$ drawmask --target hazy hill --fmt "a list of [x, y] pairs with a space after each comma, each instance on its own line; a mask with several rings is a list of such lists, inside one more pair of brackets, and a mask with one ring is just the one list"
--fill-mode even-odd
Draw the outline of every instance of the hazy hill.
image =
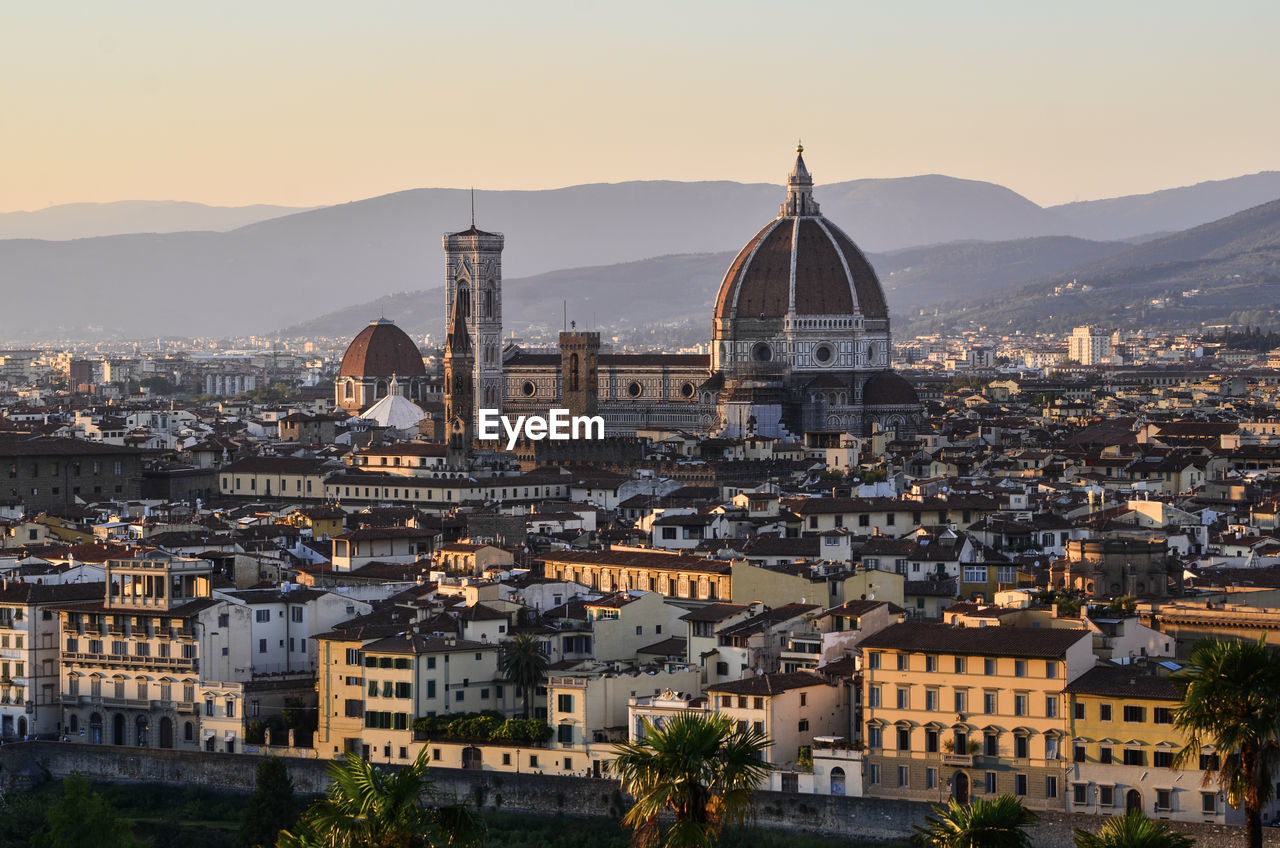
[[939, 316], [916, 324], [915, 331], [925, 326], [961, 326], [973, 323], [989, 326], [1036, 327], [1061, 330], [1089, 322], [1110, 326], [1152, 325], [1231, 321], [1274, 325], [1280, 317], [1280, 202], [1273, 201], [1213, 222], [1143, 244], [1101, 260], [1078, 266], [1010, 291], [997, 298], [950, 302], [939, 308]]
[[[61, 337], [248, 334], [267, 332], [358, 301], [439, 285], [444, 274], [439, 234], [468, 224], [469, 194], [462, 190], [421, 189], [264, 220], [232, 231], [110, 236], [69, 241], [0, 240], [0, 296], [6, 301], [0, 335], [13, 340]], [[507, 233], [503, 276], [512, 280], [566, 268], [588, 269], [662, 256], [734, 251], [775, 214], [784, 192], [780, 186], [730, 183], [636, 182], [579, 186], [549, 191], [475, 193], [478, 225]], [[883, 251], [962, 240], [1006, 241], [1053, 233], [1052, 213], [1001, 186], [934, 175], [818, 186], [816, 194], [824, 213], [848, 231], [863, 248]], [[887, 276], [898, 268], [884, 265], [895, 310], [918, 308], [929, 301], [912, 299], [906, 292], [933, 285], [965, 295], [981, 284], [999, 285], [1061, 270], [1064, 255], [1074, 264], [1098, 258], [1111, 248], [1091, 248], [1081, 257], [1063, 243], [1051, 240], [1007, 248], [1027, 253], [1025, 270], [1011, 269], [1017, 257], [1000, 259], [986, 269], [968, 247], [953, 248], [952, 266], [943, 277], [905, 268], [902, 282]], [[567, 282], [562, 290], [530, 288], [531, 308], [554, 313], [559, 300], [582, 292]], [[1125, 212], [1129, 227], [1113, 233], [1116, 240], [1159, 231], [1164, 217]], [[1152, 209], [1180, 208], [1200, 187], [1163, 192]], [[597, 280], [601, 324], [620, 301]], [[1235, 190], [1263, 191], [1273, 175], [1256, 175], [1234, 182]], [[673, 277], [673, 292], [684, 305], [700, 281]], [[707, 272], [706, 297], [712, 296], [723, 266]], [[1042, 260], [1029, 255], [1043, 248]]]
[[[621, 264], [570, 269], [504, 281], [504, 325], [520, 333], [529, 327], [555, 328], [561, 324], [566, 301], [570, 318], [585, 326], [635, 327], [693, 321], [710, 325], [713, 300], [734, 252], [667, 256]], [[868, 256], [884, 282], [892, 314], [900, 315], [961, 295], [980, 295], [1129, 248], [1126, 244], [1093, 242], [1069, 238], [1050, 237], [998, 243], [958, 243]], [[351, 337], [372, 318], [388, 315], [413, 336], [429, 334], [438, 339], [444, 328], [442, 286], [426, 290], [400, 293], [340, 309], [280, 331], [280, 336], [308, 336]]]
[[39, 210], [0, 213], [0, 239], [33, 239], [64, 240], [133, 233], [166, 233], [188, 231], [227, 231], [263, 220], [306, 210], [302, 208], [268, 205], [255, 205], [239, 207], [218, 207], [197, 203], [173, 201], [121, 201], [109, 203], [78, 203], [58, 205]]

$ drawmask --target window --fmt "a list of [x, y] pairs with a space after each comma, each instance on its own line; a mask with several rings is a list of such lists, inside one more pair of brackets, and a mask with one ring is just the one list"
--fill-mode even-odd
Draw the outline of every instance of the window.
[[1124, 757], [1123, 761], [1125, 765], [1137, 766], [1141, 766], [1145, 765], [1145, 754], [1142, 750], [1127, 748], [1124, 751]]
[[897, 656], [897, 670], [903, 671], [908, 670], [908, 656], [904, 653], [899, 653]]
[[957, 655], [954, 659], [954, 673], [965, 673], [966, 669], [966, 665], [965, 658]]
[[909, 787], [909, 768], [906, 766], [898, 766], [897, 770], [898, 774], [898, 787]]
[[1084, 703], [1080, 701], [1073, 702], [1073, 708], [1074, 718], [1077, 720], [1085, 720], [1085, 707]]
[[303, 607], [299, 606], [294, 606], [290, 608], [290, 613], [291, 621], [295, 623], [303, 623]]
[[905, 688], [899, 688], [896, 690], [897, 708], [902, 710], [909, 709], [909, 690]]
[[223, 613], [218, 615], [218, 627], [224, 628], [229, 626], [229, 614]]
[[878, 748], [882, 747], [882, 728], [877, 725], [868, 725], [867, 733], [868, 747], [874, 748]]
[[1083, 763], [1087, 761], [1086, 745], [1077, 742], [1073, 747], [1073, 761], [1077, 763]]
[[798, 732], [805, 732], [809, 731], [809, 721], [806, 717], [806, 719], [800, 719], [798, 722]]
[[966, 565], [963, 569], [963, 581], [971, 583], [981, 583], [986, 582], [987, 576], [987, 570], [985, 566], [979, 565]]
[[1110, 808], [1114, 806], [1114, 786], [1106, 785], [1099, 785], [1098, 790], [1098, 803], [1100, 807]]
[[1029, 758], [1029, 740], [1027, 736], [1019, 734], [1014, 736], [1014, 757], [1017, 759], [1025, 759]]
[[1027, 704], [1028, 696], [1024, 693], [1016, 693], [1014, 697], [1014, 712], [1015, 716], [1024, 716], [1028, 715], [1027, 708]]
[[1173, 751], [1160, 749], [1153, 752], [1153, 766], [1159, 768], [1172, 768], [1173, 762]]
[[1018, 796], [1025, 796], [1027, 793], [1027, 774], [1015, 774], [1015, 794]]
[[1046, 661], [1045, 677], [1051, 679], [1057, 678], [1058, 674], [1058, 667], [1056, 662], [1050, 661]]
[[910, 751], [910, 728], [901, 727], [897, 729], [897, 747], [899, 751]]
[[937, 669], [937, 657], [934, 655], [925, 654], [925, 672], [935, 672]]
[[1015, 677], [1027, 677], [1027, 665], [1025, 660], [1015, 660]]
[[926, 740], [925, 749], [927, 753], [937, 753], [939, 749], [939, 735], [936, 729], [930, 728], [926, 728], [925, 735]]
[[1219, 756], [1215, 753], [1206, 754], [1202, 753], [1199, 758], [1199, 768], [1203, 771], [1217, 771], [1220, 767]]
[[259, 639], [258, 646], [258, 653], [263, 654], [267, 653], [267, 641], [264, 637], [263, 639]]
[[967, 691], [962, 689], [956, 689], [953, 694], [953, 699], [954, 709], [957, 713], [961, 713], [967, 711]]
[[573, 741], [573, 729], [572, 725], [566, 724], [560, 724], [557, 729], [557, 740], [559, 744], [566, 745], [571, 745]]
[[868, 766], [867, 776], [869, 785], [878, 785], [880, 782], [880, 766], [874, 763], [869, 765]]
[[868, 706], [871, 708], [879, 708], [881, 705], [881, 689], [879, 685], [874, 685], [868, 688]]
[[1057, 712], [1058, 700], [1056, 695], [1047, 695], [1045, 702], [1045, 716], [1049, 718], [1053, 718], [1057, 717], [1058, 711]]
[[205, 698], [205, 716], [215, 716], [215, 702], [213, 698]]
[[986, 732], [984, 735], [984, 742], [983, 755], [989, 757], [994, 757], [998, 756], [998, 734], [994, 732]]
[[1110, 746], [1101, 746], [1099, 750], [1099, 763], [1104, 764], [1110, 764], [1112, 761], [1112, 750]]
[[396, 682], [394, 686], [394, 696], [397, 698], [410, 698], [411, 694], [412, 684], [408, 682]]
[[264, 609], [255, 610], [255, 622], [261, 623], [270, 621], [270, 610]]
[[1127, 705], [1123, 707], [1123, 721], [1127, 723], [1145, 723], [1145, 707]]
[[1112, 705], [1107, 703], [1099, 704], [1099, 721], [1108, 721], [1108, 722], [1112, 720]]
[[1087, 784], [1081, 783], [1077, 783], [1072, 786], [1073, 793], [1072, 802], [1076, 805], [1087, 805]]
[[996, 773], [989, 771], [985, 773], [984, 790], [986, 794], [996, 794]]
[[931, 767], [926, 769], [926, 789], [937, 789], [937, 770]]
[[984, 713], [988, 715], [994, 715], [997, 711], [997, 693], [994, 691], [984, 691]]
[[1157, 707], [1153, 709], [1153, 722], [1156, 724], [1172, 724], [1172, 708]]
[[991, 658], [986, 658], [984, 661], [984, 674], [988, 676], [994, 676], [996, 673], [996, 661]]
[[557, 711], [563, 713], [570, 713], [574, 710], [572, 694], [559, 694], [557, 697]]
[[934, 689], [927, 689], [925, 693], [925, 709], [928, 711], [937, 711], [938, 707], [938, 690]]
[[1202, 792], [1202, 813], [1209, 815], [1216, 815], [1217, 811], [1216, 793], [1212, 792]]
[[868, 667], [871, 669], [879, 669], [881, 666], [881, 653], [873, 651], [868, 654]]
[[1058, 785], [1056, 776], [1046, 776], [1045, 783], [1045, 797], [1050, 799], [1057, 798], [1058, 794]]
[[1156, 789], [1156, 807], [1157, 811], [1172, 811], [1172, 792], [1168, 789]]

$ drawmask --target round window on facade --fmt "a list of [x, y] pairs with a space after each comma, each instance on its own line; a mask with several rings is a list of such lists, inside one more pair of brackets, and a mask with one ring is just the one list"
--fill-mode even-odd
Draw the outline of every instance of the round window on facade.
[[693, 397], [695, 392], [695, 387], [693, 383], [685, 381], [680, 388], [680, 395], [684, 398], [688, 399]]
[[762, 362], [770, 362], [773, 358], [773, 351], [771, 346], [763, 341], [755, 345], [752, 350], [752, 357], [755, 361]]
[[813, 355], [816, 362], [821, 365], [826, 365], [832, 362], [836, 356], [833, 347], [827, 343], [821, 343], [814, 350]]
[[634, 398], [640, 397], [644, 389], [638, 381], [631, 381], [628, 385], [626, 390], [629, 397]]
[[522, 385], [520, 390], [525, 397], [530, 397], [534, 396], [536, 392], [536, 385], [531, 381], [525, 380]]

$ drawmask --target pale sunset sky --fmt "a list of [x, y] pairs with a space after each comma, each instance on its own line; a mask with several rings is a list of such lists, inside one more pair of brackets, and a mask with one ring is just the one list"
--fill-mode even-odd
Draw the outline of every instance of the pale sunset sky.
[[0, 5], [1, 211], [32, 210], [67, 202], [139, 199], [306, 206], [344, 202], [420, 186], [531, 189], [641, 179], [783, 181], [798, 136], [818, 182], [937, 173], [1001, 183], [1043, 205], [1135, 193], [1280, 168], [1280, 3], [1275, 0], [1012, 2], [746, 2], [407, 2], [96, 0], [17, 0]]

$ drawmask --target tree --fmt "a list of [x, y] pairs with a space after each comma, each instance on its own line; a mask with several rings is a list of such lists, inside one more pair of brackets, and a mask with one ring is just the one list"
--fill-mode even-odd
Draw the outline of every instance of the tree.
[[1025, 829], [1036, 821], [1036, 815], [1024, 807], [1019, 799], [1012, 795], [1003, 795], [993, 800], [977, 799], [966, 805], [951, 799], [947, 807], [934, 806], [932, 815], [926, 817], [926, 826], [915, 826], [914, 844], [923, 848], [1032, 848], [1033, 843]]
[[[644, 719], [642, 739], [618, 745], [611, 769], [620, 779], [623, 791], [636, 800], [622, 822], [633, 829], [633, 848], [652, 848], [660, 843], [666, 848], [707, 848], [714, 845], [728, 820], [743, 821], [753, 792], [772, 769], [760, 756], [772, 743], [761, 730], [737, 728], [728, 716], [687, 711], [676, 715], [660, 728]], [[675, 820], [663, 829], [659, 818], [669, 811]]]
[[1132, 809], [1122, 816], [1113, 816], [1107, 819], [1096, 835], [1080, 829], [1074, 830], [1074, 845], [1078, 848], [1193, 848], [1195, 842], [1192, 838], [1173, 832], [1166, 822], [1150, 820], [1141, 810]]
[[256, 790], [246, 806], [237, 841], [238, 848], [251, 848], [262, 845], [268, 846], [274, 843], [279, 832], [294, 825], [298, 816], [293, 784], [284, 761], [277, 757], [268, 757], [258, 764], [256, 776]]
[[499, 663], [499, 670], [503, 677], [521, 689], [523, 696], [523, 709], [525, 718], [532, 718], [532, 700], [537, 687], [545, 681], [550, 658], [542, 651], [541, 642], [531, 633], [519, 633], [503, 643]]
[[107, 801], [93, 789], [85, 777], [77, 773], [63, 781], [61, 795], [46, 811], [44, 827], [32, 835], [31, 848], [79, 848], [90, 845], [100, 848], [132, 848], [136, 845], [130, 824], [120, 819]]
[[395, 772], [389, 772], [372, 765], [353, 753], [347, 753], [344, 759], [330, 764], [328, 771], [331, 782], [328, 796], [305, 811], [294, 831], [280, 832], [275, 848], [437, 848], [483, 844], [483, 827], [471, 809], [461, 805], [433, 808], [421, 805], [420, 796], [428, 787], [429, 748], [424, 747], [412, 765]]
[[1280, 761], [1280, 656], [1265, 645], [1265, 638], [1256, 642], [1232, 642], [1209, 639], [1198, 642], [1191, 654], [1188, 665], [1172, 677], [1184, 686], [1183, 701], [1174, 714], [1174, 726], [1185, 734], [1188, 743], [1174, 756], [1174, 768], [1200, 768], [1202, 749], [1210, 745], [1216, 753], [1217, 768], [1204, 770], [1204, 786], [1215, 781], [1233, 806], [1244, 805], [1248, 846], [1256, 848], [1262, 847], [1261, 809], [1272, 793], [1271, 777]]

